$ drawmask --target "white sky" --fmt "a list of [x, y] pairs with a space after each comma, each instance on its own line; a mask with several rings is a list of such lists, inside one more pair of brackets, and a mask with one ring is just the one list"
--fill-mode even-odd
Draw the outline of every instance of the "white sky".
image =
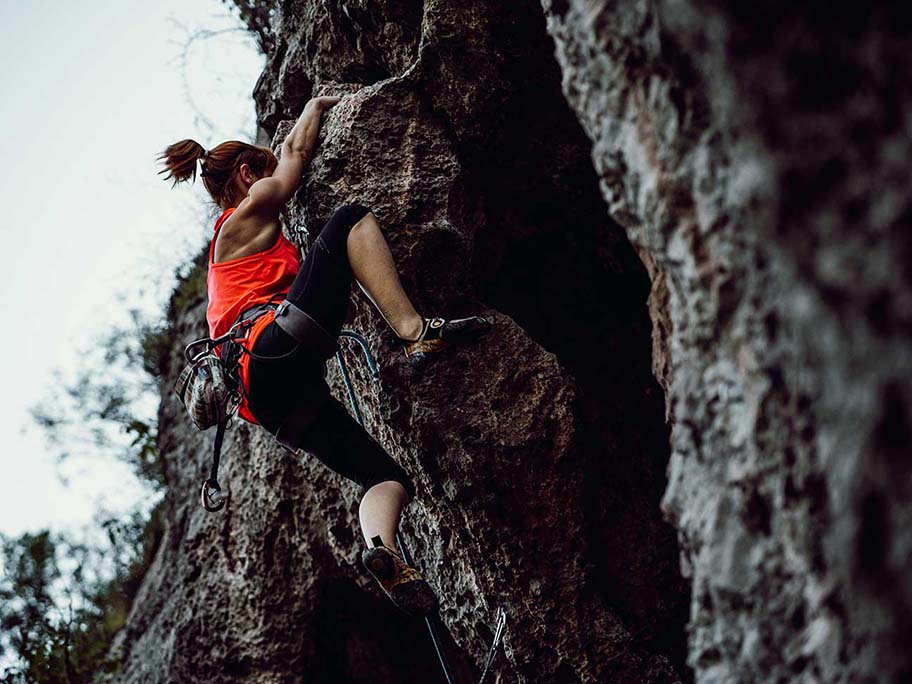
[[[254, 107], [250, 94], [264, 64], [247, 32], [231, 32], [194, 42], [188, 54], [186, 87], [179, 68], [182, 46], [191, 31], [232, 28], [240, 25], [220, 0], [27, 0], [0, 0], [0, 142], [3, 146], [0, 167], [0, 319], [7, 324], [0, 346], [0, 533], [11, 534], [48, 527], [60, 531], [82, 527], [101, 504], [116, 512], [146, 494], [124, 466], [89, 457], [72, 460], [64, 469], [70, 486], [63, 486], [42, 434], [34, 427], [28, 409], [52, 392], [51, 370], [72, 371], [96, 331], [126, 319], [127, 304], [148, 311], [160, 311], [171, 287], [174, 269], [200, 247], [209, 231], [202, 183], [173, 189], [161, 178], [155, 156], [169, 144], [190, 136], [209, 148], [226, 139], [251, 140], [255, 130]], [[187, 102], [189, 93], [203, 117]]]

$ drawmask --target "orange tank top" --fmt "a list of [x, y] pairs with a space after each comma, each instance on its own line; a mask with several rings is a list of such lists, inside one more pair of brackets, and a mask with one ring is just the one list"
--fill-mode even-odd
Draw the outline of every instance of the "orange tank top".
[[[253, 306], [266, 302], [278, 295], [287, 292], [300, 267], [300, 259], [297, 247], [280, 233], [274, 245], [267, 250], [224, 262], [214, 263], [214, 249], [220, 228], [236, 208], [229, 208], [220, 215], [215, 224], [213, 238], [210, 244], [207, 277], [208, 304], [207, 315], [210, 337], [215, 338], [227, 332], [235, 322], [240, 314]], [[239, 360], [239, 378], [244, 390], [238, 413], [242, 418], [252, 423], [257, 422], [249, 410], [246, 397], [249, 391], [249, 355], [242, 353]], [[275, 318], [271, 311], [260, 316], [248, 330], [246, 336], [237, 341], [251, 351], [261, 331]]]

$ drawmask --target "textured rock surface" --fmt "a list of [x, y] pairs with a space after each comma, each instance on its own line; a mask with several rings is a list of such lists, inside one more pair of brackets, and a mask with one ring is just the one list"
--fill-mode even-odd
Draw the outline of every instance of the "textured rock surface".
[[[357, 294], [351, 326], [366, 334], [383, 369], [379, 382], [367, 377], [353, 350], [346, 350], [371, 433], [411, 472], [420, 490], [404, 529], [432, 584], [440, 590], [450, 655], [461, 683], [477, 678], [498, 606], [510, 616], [497, 682], [685, 681], [687, 587], [679, 574], [674, 530], [660, 519], [669, 445], [661, 391], [650, 371], [649, 279], [620, 227], [609, 219], [589, 156], [590, 144], [560, 92], [560, 74], [540, 6], [530, 0], [508, 8], [494, 2], [282, 3], [275, 52], [255, 91], [263, 134], [277, 145], [311, 93], [346, 94], [325, 119], [320, 150], [286, 216], [289, 231], [305, 244], [337, 205], [355, 200], [371, 207], [385, 228], [408, 291], [427, 314], [455, 315], [482, 310], [496, 311], [497, 333], [476, 346], [455, 350], [418, 374], [406, 366], [380, 316]], [[168, 533], [123, 634], [124, 682], [361, 682], [442, 681], [421, 625], [396, 617], [358, 567], [357, 488], [308, 459], [301, 463], [275, 447], [259, 428], [236, 427], [228, 437], [222, 470], [233, 496], [227, 514], [205, 515], [195, 500], [212, 436], [194, 434], [174, 397], [163, 396], [161, 447], [168, 466]], [[194, 305], [176, 311], [175, 350], [204, 333], [202, 292]]]
[[564, 91], [591, 139], [603, 196], [653, 275], [654, 356], [672, 421], [670, 479], [662, 507], [680, 528], [684, 569], [693, 581], [689, 659], [699, 681], [898, 682], [912, 679], [908, 642], [912, 629], [912, 462], [909, 458], [912, 412], [910, 174], [912, 111], [909, 83], [910, 16], [885, 2], [841, 6], [819, 3], [740, 5], [706, 2], [598, 2], [543, 0], [562, 69]]
[[[910, 175], [912, 105], [909, 84], [910, 19], [889, 7], [778, 3], [736, 7], [705, 1], [542, 0], [535, 2], [297, 1], [281, 2], [274, 52], [255, 92], [263, 140], [277, 145], [312, 93], [345, 94], [326, 119], [319, 153], [285, 219], [304, 246], [337, 204], [355, 200], [373, 207], [392, 245], [407, 289], [426, 313], [497, 312], [497, 335], [415, 374], [403, 364], [379, 316], [356, 294], [351, 326], [366, 334], [384, 370], [378, 382], [367, 377], [353, 350], [346, 350], [371, 431], [414, 476], [421, 494], [409, 510], [405, 532], [442, 597], [448, 650], [461, 682], [477, 676], [497, 606], [510, 614], [498, 682], [892, 682], [912, 680], [907, 638], [912, 629], [912, 463]], [[226, 514], [207, 517], [194, 501], [212, 436], [194, 433], [175, 399], [163, 396], [161, 444], [170, 483], [168, 533], [122, 636], [124, 682], [334, 682], [441, 681], [420, 626], [396, 616], [358, 568], [357, 490], [318, 464], [282, 453], [259, 428], [237, 427], [229, 438], [223, 471], [234, 496]], [[204, 330], [202, 294], [175, 313], [175, 351]]]

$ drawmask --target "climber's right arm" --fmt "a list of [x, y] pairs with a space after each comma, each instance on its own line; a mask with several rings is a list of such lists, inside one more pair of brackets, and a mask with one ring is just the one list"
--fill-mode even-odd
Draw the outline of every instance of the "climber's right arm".
[[249, 193], [251, 204], [256, 206], [260, 213], [277, 214], [294, 194], [300, 185], [303, 172], [313, 155], [317, 141], [322, 113], [336, 104], [340, 98], [336, 97], [316, 97], [307, 102], [301, 115], [283, 142], [278, 164], [272, 176], [258, 180], [250, 188]]

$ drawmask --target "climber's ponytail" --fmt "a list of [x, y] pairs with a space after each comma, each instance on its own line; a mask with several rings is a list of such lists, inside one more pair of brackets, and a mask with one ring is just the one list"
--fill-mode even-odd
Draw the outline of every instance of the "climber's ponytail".
[[200, 175], [209, 194], [220, 207], [226, 208], [236, 205], [236, 200], [243, 199], [232, 197], [236, 190], [232, 181], [234, 174], [242, 164], [247, 164], [256, 175], [263, 176], [273, 171], [279, 162], [270, 148], [251, 145], [240, 141], [226, 141], [208, 151], [200, 144], [189, 138], [168, 146], [157, 159], [164, 161], [165, 168], [157, 173], [168, 174], [163, 180], [173, 179], [172, 188], [178, 183], [191, 178], [195, 182], [197, 159], [203, 159]]
[[168, 146], [156, 159], [164, 161], [165, 168], [157, 173], [162, 174], [168, 173], [164, 180], [173, 179], [172, 188], [178, 183], [191, 178], [195, 182], [197, 170], [197, 160], [204, 156], [206, 152], [205, 148], [199, 143], [191, 139], [185, 139]]

